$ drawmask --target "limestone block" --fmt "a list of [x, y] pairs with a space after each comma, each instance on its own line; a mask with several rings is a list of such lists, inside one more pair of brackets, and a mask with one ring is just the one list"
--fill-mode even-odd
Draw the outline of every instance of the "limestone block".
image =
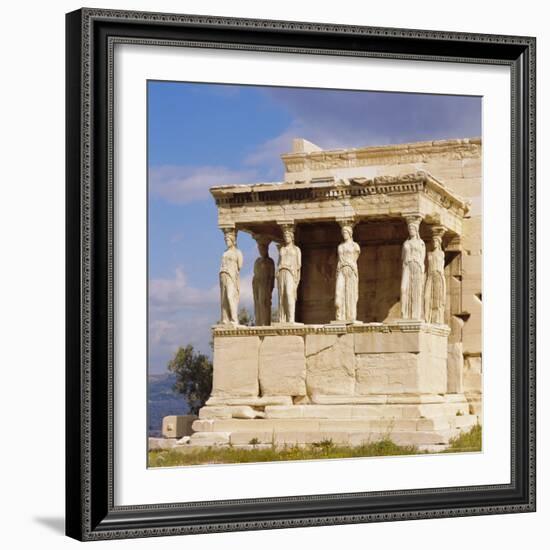
[[462, 278], [464, 282], [474, 281], [481, 290], [481, 281], [483, 262], [483, 257], [480, 255], [463, 254], [461, 259], [462, 263]]
[[355, 365], [354, 342], [353, 334], [347, 334], [335, 336], [308, 334], [306, 338], [306, 366], [307, 370], [306, 379], [308, 395], [353, 395], [355, 386]]
[[317, 354], [334, 346], [338, 338], [338, 334], [308, 334], [305, 338], [305, 353], [306, 357]]
[[214, 420], [212, 419], [199, 419], [201, 420], [197, 420], [192, 424], [192, 428], [194, 432], [213, 431], [213, 424]]
[[471, 315], [464, 324], [462, 332], [463, 351], [465, 355], [479, 355], [482, 351], [482, 304], [472, 301], [470, 304]]
[[447, 178], [444, 183], [448, 187], [462, 197], [471, 200], [474, 198], [481, 197], [481, 178], [477, 176], [471, 176], [473, 177], [455, 178]]
[[455, 179], [463, 177], [463, 163], [462, 159], [449, 160], [447, 159], [434, 159], [426, 162], [426, 170], [432, 174], [437, 179], [444, 181], [448, 179]]
[[181, 445], [185, 445], [189, 444], [190, 440], [190, 436], [184, 436], [176, 441], [176, 445], [180, 446]]
[[469, 355], [465, 357], [465, 370], [477, 374], [481, 374], [482, 370], [482, 359], [480, 355], [471, 356]]
[[355, 405], [352, 409], [352, 418], [359, 419], [388, 418], [400, 418], [404, 417], [405, 408], [406, 406], [393, 406], [389, 407], [383, 403], [379, 405]]
[[256, 410], [249, 406], [243, 405], [238, 406], [206, 406], [200, 409], [199, 414], [199, 419], [218, 419], [241, 418], [263, 418], [264, 414], [263, 412]]
[[382, 353], [390, 353], [409, 352], [416, 353], [421, 351], [421, 341], [420, 332], [403, 332], [399, 331], [393, 332], [364, 332], [354, 334], [355, 354]]
[[300, 405], [292, 405], [288, 406], [265, 406], [265, 415], [266, 419], [277, 418], [302, 418], [304, 406]]
[[465, 360], [464, 377], [464, 392], [471, 393], [482, 393], [482, 360], [481, 356], [466, 356]]
[[172, 448], [177, 444], [177, 440], [173, 438], [168, 439], [164, 438], [157, 438], [150, 437], [148, 440], [148, 447], [149, 451], [154, 450], [168, 450]]
[[456, 313], [461, 313], [458, 311], [453, 313], [450, 317], [450, 325], [451, 331], [448, 342], [449, 344], [453, 343], [462, 342], [462, 331], [464, 323], [463, 319], [453, 314]]
[[482, 221], [481, 216], [473, 216], [464, 220], [463, 221], [463, 233], [461, 241], [463, 250], [471, 254], [480, 254], [482, 249]]
[[284, 406], [294, 404], [291, 396], [265, 396], [259, 397], [237, 398], [216, 397], [214, 396], [209, 398], [205, 405], [210, 406], [230, 406], [247, 405], [253, 407], [264, 407], [268, 405], [279, 405]]
[[347, 396], [331, 396], [317, 395], [312, 398], [312, 403], [323, 405], [333, 405], [378, 404], [382, 404], [387, 402], [388, 398], [386, 395], [371, 395], [363, 396], [359, 395]]
[[203, 406], [199, 411], [199, 419], [203, 420], [207, 419], [222, 418], [226, 418], [228, 419], [232, 417], [231, 411], [231, 407], [223, 406]]
[[365, 431], [384, 432], [391, 433], [395, 431], [413, 431], [417, 429], [417, 419], [391, 418], [377, 418], [379, 419], [347, 420], [343, 419], [337, 420], [326, 420], [320, 422], [321, 430], [334, 431]]
[[443, 430], [447, 430], [451, 428], [452, 416], [440, 416], [442, 417], [427, 418], [423, 418], [414, 421], [416, 424], [416, 431], [428, 431]]
[[456, 343], [452, 344], [449, 344], [448, 348], [447, 369], [447, 393], [463, 393], [463, 387], [464, 360], [463, 351], [463, 347], [462, 343]]
[[166, 438], [176, 438], [178, 439], [184, 436], [192, 434], [192, 424], [198, 417], [194, 415], [174, 415], [164, 417], [162, 423], [162, 435]]
[[230, 441], [230, 433], [226, 432], [200, 432], [192, 435], [190, 439], [189, 445], [194, 446], [219, 446], [228, 445]]
[[238, 419], [224, 420], [226, 419], [214, 420], [196, 421], [194, 427], [197, 432], [228, 432], [267, 431], [277, 430], [278, 431], [305, 431], [310, 430], [314, 431], [319, 429], [319, 419], [288, 418], [272, 419]]
[[419, 388], [418, 378], [419, 364], [419, 354], [415, 353], [371, 353], [357, 356], [357, 378], [356, 393], [363, 395], [373, 393], [406, 393], [417, 392]]
[[470, 203], [469, 213], [468, 214], [473, 217], [476, 216], [481, 216], [483, 212], [483, 202], [482, 197], [470, 197], [472, 198], [468, 198], [468, 199]]
[[310, 405], [295, 405], [290, 407], [270, 406], [265, 409], [266, 418], [350, 418], [352, 405], [318, 405], [312, 404]]
[[[463, 168], [463, 176], [466, 178], [482, 178], [482, 158], [467, 158], [462, 160]], [[481, 188], [479, 193], [481, 193]]]
[[425, 352], [440, 357], [445, 357], [447, 352], [447, 337], [422, 331], [404, 331], [396, 330], [394, 331], [380, 332], [376, 331], [366, 332], [358, 332], [354, 334], [354, 349], [356, 354], [385, 353], [400, 353], [405, 352], [414, 353]]
[[212, 397], [257, 397], [259, 393], [258, 374], [259, 336], [247, 336], [231, 337], [215, 336], [214, 341], [214, 360]]
[[259, 382], [262, 395], [272, 395], [301, 396], [306, 394], [306, 369], [305, 362], [304, 341], [301, 336], [266, 336], [260, 346], [259, 361]]

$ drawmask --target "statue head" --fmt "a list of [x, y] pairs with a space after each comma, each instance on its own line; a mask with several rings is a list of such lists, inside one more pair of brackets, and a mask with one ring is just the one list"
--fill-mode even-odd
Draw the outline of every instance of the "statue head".
[[343, 225], [341, 231], [344, 241], [349, 241], [353, 239], [353, 227], [350, 225]]
[[269, 244], [268, 242], [263, 240], [259, 240], [257, 243], [257, 247], [260, 255], [261, 257], [266, 258], [268, 255], [268, 250]]
[[433, 245], [435, 250], [441, 250], [442, 248], [442, 238], [439, 236], [434, 236], [433, 239]]
[[288, 245], [293, 243], [294, 239], [294, 233], [293, 228], [289, 227], [285, 227], [283, 230], [283, 238], [285, 245]]
[[410, 238], [419, 238], [419, 231], [420, 221], [412, 221], [408, 223], [408, 230]]
[[236, 231], [233, 229], [224, 229], [224, 240], [227, 247], [230, 248], [236, 244]]

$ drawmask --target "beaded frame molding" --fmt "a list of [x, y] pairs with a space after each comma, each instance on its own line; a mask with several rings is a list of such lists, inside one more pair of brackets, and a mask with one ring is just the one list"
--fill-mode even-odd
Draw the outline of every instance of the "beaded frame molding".
[[[535, 511], [535, 42], [535, 38], [311, 23], [92, 9], [82, 9], [66, 15], [66, 72], [67, 127], [66, 140], [67, 267], [66, 432], [66, 534], [80, 540], [93, 540], [388, 521]], [[114, 506], [113, 427], [113, 214], [113, 50], [116, 43], [295, 53], [507, 65], [511, 72], [512, 283], [511, 288], [511, 480], [510, 484], [324, 495], [127, 506]]]

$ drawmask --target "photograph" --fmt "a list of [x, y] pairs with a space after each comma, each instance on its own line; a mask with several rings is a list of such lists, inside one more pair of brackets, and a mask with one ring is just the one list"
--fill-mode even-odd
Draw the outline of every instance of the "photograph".
[[147, 466], [153, 468], [288, 461], [384, 457], [483, 452], [483, 272], [483, 159], [482, 96], [174, 81], [149, 79], [147, 85], [147, 399]]

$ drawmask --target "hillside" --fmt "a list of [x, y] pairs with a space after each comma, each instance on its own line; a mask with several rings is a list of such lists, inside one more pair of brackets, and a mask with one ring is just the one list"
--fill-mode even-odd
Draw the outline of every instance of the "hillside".
[[148, 375], [148, 435], [154, 437], [161, 436], [162, 418], [169, 415], [180, 415], [188, 413], [188, 407], [184, 397], [180, 394], [174, 393], [173, 388], [176, 378], [172, 373]]

